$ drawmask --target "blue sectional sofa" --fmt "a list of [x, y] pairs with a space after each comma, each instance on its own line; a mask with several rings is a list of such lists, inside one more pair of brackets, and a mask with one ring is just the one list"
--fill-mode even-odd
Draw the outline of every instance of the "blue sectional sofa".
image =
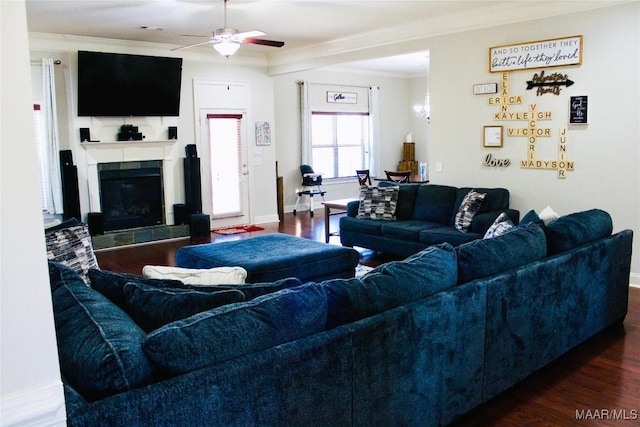
[[[608, 326], [623, 321], [627, 312], [632, 232], [625, 229], [614, 234], [609, 214], [596, 209], [560, 217], [549, 225], [525, 221], [499, 237], [478, 240], [455, 247], [447, 243], [427, 248], [403, 260], [383, 264], [360, 278], [338, 279], [302, 284], [294, 278], [274, 283], [226, 286], [223, 291], [93, 269], [89, 273], [91, 288], [71, 269], [56, 263], [49, 264], [62, 375], [65, 385], [68, 426], [379, 426], [384, 425], [433, 426], [446, 424], [503, 391]], [[197, 305], [208, 296], [213, 298], [211, 310]], [[156, 324], [142, 323], [151, 316]]]
[[[360, 209], [360, 201], [350, 202], [347, 207], [347, 215], [340, 218], [340, 239], [343, 246], [351, 247], [356, 246], [402, 256], [408, 256], [432, 245], [448, 242], [454, 246], [481, 238], [501, 213], [505, 212], [512, 222], [517, 224], [519, 220], [519, 211], [509, 208], [509, 190], [502, 188], [459, 188], [451, 186], [432, 184], [400, 184], [394, 213], [393, 220], [364, 218]], [[456, 217], [465, 198], [472, 190], [485, 195], [469, 226], [460, 230], [455, 227]]]

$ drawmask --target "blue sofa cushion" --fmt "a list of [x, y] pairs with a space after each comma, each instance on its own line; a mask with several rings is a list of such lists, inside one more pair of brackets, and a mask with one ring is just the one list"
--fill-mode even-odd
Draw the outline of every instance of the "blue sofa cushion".
[[[398, 185], [399, 189], [398, 197], [396, 205], [396, 218], [399, 220], [405, 220], [412, 219], [417, 192], [421, 185], [413, 183], [395, 184], [393, 185]], [[380, 186], [389, 184], [383, 184], [384, 181], [378, 185]]]
[[382, 221], [378, 221], [369, 219], [364, 219], [349, 217], [340, 217], [340, 230], [344, 230], [359, 233], [363, 233], [367, 235], [380, 235], [381, 229]]
[[318, 284], [310, 283], [296, 288], [286, 289], [247, 302], [228, 305], [194, 315], [188, 318], [171, 323], [151, 332], [143, 344], [144, 352], [160, 370], [171, 375], [177, 375], [213, 365], [301, 338], [323, 331], [326, 327], [327, 313], [327, 298], [323, 287]]
[[358, 218], [364, 219], [381, 220], [392, 220], [396, 219], [395, 214], [399, 190], [399, 186], [373, 187], [363, 186], [360, 187]]
[[171, 322], [189, 317], [197, 313], [232, 303], [245, 301], [245, 295], [239, 290], [223, 290], [216, 292], [200, 292], [195, 290], [174, 288], [158, 288], [141, 283], [129, 282], [124, 286], [125, 310], [136, 323], [147, 333]]
[[183, 282], [176, 280], [154, 279], [149, 279], [139, 276], [131, 274], [114, 272], [106, 270], [92, 269], [88, 272], [91, 287], [105, 296], [112, 302], [122, 309], [125, 309], [125, 304], [124, 287], [127, 283], [132, 282], [143, 283], [150, 286], [159, 287], [171, 287], [178, 288], [183, 286]]
[[546, 237], [548, 254], [553, 255], [607, 236], [611, 235], [613, 229], [612, 220], [608, 213], [599, 209], [592, 209], [587, 211], [577, 212], [563, 216], [551, 222], [543, 227]]
[[327, 327], [331, 328], [365, 318], [416, 300], [421, 299], [457, 284], [457, 267], [455, 249], [447, 243], [427, 248], [401, 261], [395, 261], [383, 264], [366, 274], [360, 279], [339, 279], [322, 282], [327, 291], [328, 309]]
[[450, 220], [457, 194], [457, 188], [449, 186], [432, 184], [428, 185], [423, 185], [418, 188], [416, 198], [412, 219], [438, 223], [444, 225], [448, 225]]
[[537, 224], [531, 224], [523, 227], [516, 227], [504, 235], [489, 239], [480, 239], [461, 245], [456, 248], [458, 259], [458, 278], [460, 284], [499, 273], [544, 258], [547, 252], [545, 234]]
[[387, 222], [382, 224], [381, 229], [381, 236], [388, 237], [403, 241], [409, 241], [418, 242], [421, 231], [436, 228], [441, 226], [441, 224], [431, 222], [412, 220], [407, 220], [405, 221]]
[[483, 237], [483, 235], [469, 231], [465, 233], [460, 232], [454, 226], [442, 226], [444, 227], [433, 228], [420, 232], [419, 238], [419, 242], [428, 245], [440, 244], [444, 242], [450, 243], [453, 246], [458, 246], [462, 244], [476, 240]]
[[199, 286], [186, 284], [182, 285], [184, 289], [189, 289], [204, 292], [217, 292], [223, 290], [237, 290], [243, 293], [246, 301], [284, 289], [296, 287], [302, 285], [302, 282], [297, 278], [291, 277], [271, 282], [235, 284], [223, 284], [212, 286]]
[[543, 221], [539, 216], [534, 210], [530, 210], [524, 215], [518, 224], [518, 225], [522, 226], [526, 225], [530, 223], [543, 224]]
[[[151, 383], [154, 379], [154, 368], [142, 351], [142, 344], [147, 336], [127, 314], [98, 292], [88, 287], [78, 274], [74, 275], [64, 271], [51, 275], [54, 281], [58, 277], [59, 283], [52, 283], [52, 297], [61, 371], [64, 378], [73, 387], [89, 402]], [[69, 268], [58, 264], [55, 268], [62, 270]]]

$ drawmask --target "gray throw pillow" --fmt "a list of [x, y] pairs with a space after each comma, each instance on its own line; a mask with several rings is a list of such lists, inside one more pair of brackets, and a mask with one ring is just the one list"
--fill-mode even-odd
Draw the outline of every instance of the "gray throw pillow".
[[399, 186], [372, 187], [362, 186], [360, 189], [358, 218], [363, 218], [377, 220], [394, 220], [399, 190]]

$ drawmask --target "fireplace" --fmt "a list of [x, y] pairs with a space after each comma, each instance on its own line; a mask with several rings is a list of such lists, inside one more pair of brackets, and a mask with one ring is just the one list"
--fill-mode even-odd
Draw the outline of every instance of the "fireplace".
[[164, 215], [162, 161], [153, 160], [151, 161], [116, 162], [98, 164], [98, 173], [101, 209], [105, 231], [119, 230], [164, 224], [165, 220]]

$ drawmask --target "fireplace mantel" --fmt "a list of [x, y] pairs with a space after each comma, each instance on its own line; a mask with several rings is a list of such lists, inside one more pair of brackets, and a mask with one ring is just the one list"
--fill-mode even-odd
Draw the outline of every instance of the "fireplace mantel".
[[175, 140], [147, 141], [141, 141], [86, 142], [80, 144], [86, 152], [88, 189], [89, 195], [89, 206], [91, 212], [101, 212], [98, 170], [97, 164], [102, 163], [155, 160], [161, 160], [163, 165], [164, 199], [165, 220], [167, 224], [173, 224], [173, 214], [172, 207], [175, 202], [173, 192], [168, 190], [173, 188], [175, 184], [175, 159], [173, 155], [173, 146], [179, 141]]

